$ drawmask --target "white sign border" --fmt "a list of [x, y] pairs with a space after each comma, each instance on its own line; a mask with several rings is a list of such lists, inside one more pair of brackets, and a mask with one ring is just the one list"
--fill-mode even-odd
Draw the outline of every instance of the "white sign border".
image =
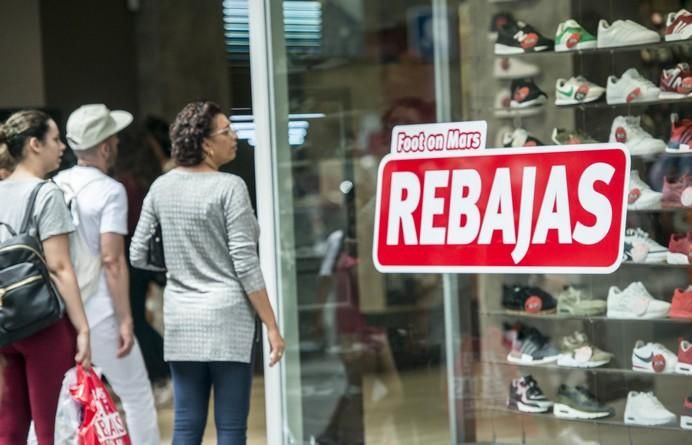
[[453, 152], [446, 152], [432, 156], [424, 156], [423, 152], [415, 156], [408, 154], [400, 155], [391, 153], [384, 156], [378, 167], [374, 224], [372, 258], [376, 270], [382, 273], [466, 273], [470, 274], [545, 273], [580, 274], [611, 274], [621, 266], [624, 247], [623, 242], [619, 243], [618, 254], [614, 263], [608, 266], [594, 267], [583, 267], [567, 266], [553, 267], [531, 266], [389, 266], [381, 265], [378, 259], [379, 237], [379, 218], [381, 207], [380, 197], [382, 184], [381, 180], [384, 168], [389, 161], [398, 160], [432, 159], [521, 154], [550, 153], [589, 151], [601, 149], [619, 149], [625, 156], [625, 183], [623, 189], [623, 203], [621, 217], [621, 240], [624, 236], [626, 226], [627, 206], [629, 190], [629, 177], [631, 169], [631, 155], [623, 143], [596, 143], [565, 146], [559, 145], [513, 148], [494, 148], [468, 152], [461, 156]]

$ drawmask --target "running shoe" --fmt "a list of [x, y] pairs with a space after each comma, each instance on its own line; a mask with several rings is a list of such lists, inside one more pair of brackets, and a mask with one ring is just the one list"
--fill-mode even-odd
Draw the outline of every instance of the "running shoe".
[[557, 79], [555, 90], [556, 92], [555, 105], [572, 105], [593, 102], [601, 98], [605, 92], [605, 88], [599, 86], [589, 81], [580, 75], [569, 79]]
[[683, 408], [681, 414], [681, 418], [680, 425], [682, 429], [688, 430], [692, 430], [692, 396], [687, 396], [683, 403]]
[[667, 208], [688, 207], [692, 207], [692, 175], [686, 174], [676, 178], [665, 176], [664, 179], [662, 191], [662, 206]]
[[597, 38], [591, 34], [582, 27], [579, 23], [572, 19], [566, 21], [559, 24], [556, 32], [555, 45], [555, 51], [567, 51], [589, 49], [597, 48]]
[[531, 79], [516, 79], [511, 82], [510, 88], [511, 92], [511, 100], [510, 107], [514, 109], [517, 108], [528, 108], [543, 105], [547, 100], [547, 94], [540, 89]]
[[531, 374], [517, 379], [513, 379], [509, 387], [509, 395], [507, 405], [510, 409], [515, 409], [522, 412], [533, 413], [543, 413], [549, 411], [553, 406], [553, 402], [547, 399]]
[[631, 242], [625, 241], [623, 251], [623, 257], [622, 261], [639, 262], [644, 262], [648, 254], [648, 246], [646, 243], [638, 242]]
[[498, 30], [510, 24], [516, 24], [516, 21], [511, 13], [502, 11], [493, 15], [491, 19], [490, 27], [488, 36], [489, 40], [494, 41], [498, 38]]
[[677, 99], [687, 97], [692, 91], [692, 72], [689, 65], [686, 63], [680, 63], [670, 69], [666, 69], [662, 70], [659, 83], [660, 92], [659, 99]]
[[498, 79], [507, 79], [528, 78], [536, 76], [541, 72], [538, 66], [517, 58], [505, 57], [497, 57], [494, 66], [494, 77]]
[[635, 68], [630, 68], [619, 78], [613, 75], [608, 77], [606, 92], [606, 99], [608, 104], [622, 104], [627, 103], [656, 101], [659, 97], [660, 89], [650, 81], [642, 76]]
[[626, 46], [646, 44], [659, 42], [661, 39], [658, 33], [630, 20], [617, 20], [611, 24], [604, 20], [600, 20], [598, 27], [597, 40], [599, 48]]
[[607, 302], [607, 317], [617, 319], [659, 319], [666, 318], [668, 314], [671, 304], [669, 303], [655, 299], [648, 291], [641, 282], [633, 282], [621, 291], [617, 286], [611, 286], [608, 293]]
[[635, 156], [647, 156], [664, 152], [666, 145], [664, 141], [655, 138], [641, 127], [641, 118], [633, 116], [619, 116], [614, 119], [612, 124], [609, 138], [609, 142], [616, 142], [623, 143], [631, 154]]
[[637, 340], [633, 349], [632, 356], [632, 369], [635, 371], [650, 373], [674, 373], [677, 363], [677, 357], [674, 353], [658, 343], [645, 343], [641, 340]]
[[625, 424], [630, 425], [655, 426], [676, 423], [677, 419], [676, 415], [666, 409], [652, 392], [642, 392], [630, 391], [628, 395], [624, 416]]
[[544, 364], [554, 362], [558, 359], [560, 353], [559, 350], [549, 343], [549, 338], [540, 333], [536, 328], [526, 328], [520, 333], [518, 338], [507, 357], [508, 362], [517, 364], [528, 365], [533, 365]]
[[530, 25], [521, 21], [509, 22], [497, 30], [497, 39], [495, 43], [495, 54], [500, 55], [504, 55], [521, 54], [531, 52], [535, 52], [548, 51], [553, 49], [553, 41], [547, 38], [542, 35]]
[[583, 289], [578, 289], [572, 286], [568, 286], [561, 292], [557, 296], [557, 314], [567, 314], [577, 316], [596, 316], [605, 314], [606, 310], [606, 301], [601, 299], [595, 299]]
[[521, 147], [540, 146], [544, 145], [541, 141], [536, 138], [528, 133], [525, 129], [518, 128], [513, 131], [505, 133], [502, 142], [502, 146], [507, 148], [514, 147]]
[[553, 296], [541, 289], [536, 287], [516, 285], [503, 285], [502, 298], [502, 306], [507, 309], [524, 311], [532, 313], [537, 313], [543, 311], [553, 311], [556, 307], [557, 303]]
[[614, 415], [614, 409], [601, 403], [585, 388], [581, 386], [571, 387], [563, 384], [559, 387], [556, 400], [553, 409], [554, 414], [556, 417], [572, 419], [595, 419], [607, 417]]
[[670, 264], [688, 265], [692, 263], [692, 231], [685, 234], [672, 234], [668, 244], [668, 253], [665, 261]]
[[680, 120], [678, 113], [671, 113], [671, 136], [666, 149], [666, 152], [671, 153], [692, 153], [691, 144], [692, 146], [692, 119], [687, 118]]
[[677, 358], [677, 362], [675, 370], [676, 373], [681, 374], [692, 375], [692, 344], [690, 341], [680, 338], [679, 343]]
[[692, 13], [691, 13], [685, 9], [681, 9], [676, 13], [669, 13], [666, 20], [665, 39], [667, 41], [673, 41], [686, 40], [692, 38]]
[[628, 210], [636, 210], [657, 209], [661, 207], [662, 193], [653, 190], [640, 178], [637, 170], [631, 170], [630, 176], [628, 198]]
[[588, 144], [597, 143], [597, 141], [587, 134], [579, 130], [570, 130], [558, 128], [554, 128], [552, 133], [551, 138], [554, 143], [558, 145], [573, 145]]
[[557, 361], [557, 366], [584, 368], [591, 368], [603, 366], [609, 363], [612, 359], [613, 355], [593, 346], [587, 337], [583, 332], [576, 332], [571, 335], [563, 338], [561, 342], [561, 353]]
[[649, 234], [640, 228], [627, 228], [625, 232], [625, 236], [624, 238], [626, 243], [628, 242], [634, 245], [641, 243], [647, 245], [647, 254], [645, 258], [642, 262], [649, 263], [660, 263], [666, 261], [668, 253], [668, 249], [651, 238]]
[[692, 284], [685, 289], [676, 288], [674, 291], [669, 316], [672, 318], [692, 320]]
[[510, 108], [511, 102], [511, 93], [509, 89], [503, 88], [497, 92], [494, 105], [494, 115], [499, 118], [523, 117], [536, 115], [544, 112], [545, 108], [540, 106], [524, 108]]

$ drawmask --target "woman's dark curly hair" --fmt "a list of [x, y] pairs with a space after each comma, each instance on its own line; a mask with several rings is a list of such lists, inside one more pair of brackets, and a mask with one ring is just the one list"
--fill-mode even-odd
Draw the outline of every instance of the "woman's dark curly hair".
[[198, 101], [189, 103], [179, 112], [170, 128], [170, 137], [172, 145], [172, 150], [171, 155], [176, 164], [180, 166], [194, 166], [199, 164], [204, 160], [203, 142], [204, 138], [209, 137], [212, 130], [213, 119], [222, 112], [221, 108], [215, 103], [208, 101]]
[[4, 124], [0, 125], [0, 145], [5, 144], [10, 155], [18, 162], [23, 159], [23, 149], [26, 143], [30, 138], [35, 137], [43, 142], [49, 129], [49, 122], [52, 118], [47, 114], [38, 110], [24, 110], [15, 113], [10, 116]]

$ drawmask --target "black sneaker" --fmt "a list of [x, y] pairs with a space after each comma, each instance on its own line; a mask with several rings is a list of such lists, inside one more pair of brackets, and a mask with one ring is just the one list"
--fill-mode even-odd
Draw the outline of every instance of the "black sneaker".
[[511, 92], [511, 97], [510, 108], [525, 108], [543, 105], [547, 100], [547, 94], [540, 89], [531, 79], [516, 79], [511, 82], [510, 88]]
[[531, 26], [521, 21], [509, 22], [504, 26], [497, 30], [497, 38], [494, 49], [496, 55], [502, 55], [523, 54], [521, 53], [548, 51], [553, 49], [554, 45], [553, 41], [543, 36]]
[[538, 385], [531, 375], [515, 379], [510, 383], [508, 400], [507, 405], [509, 408], [528, 413], [543, 413], [549, 411], [554, 403], [547, 399]]
[[523, 147], [540, 146], [545, 145], [539, 140], [533, 136], [524, 129], [518, 128], [513, 131], [503, 134], [502, 143], [503, 147], [507, 148], [518, 147]]
[[557, 417], [573, 419], [594, 419], [608, 417], [614, 415], [614, 409], [599, 402], [586, 388], [579, 386], [573, 388], [563, 384], [559, 388], [556, 401], [554, 407], [554, 415]]
[[549, 343], [549, 338], [543, 335], [536, 328], [527, 328], [520, 332], [519, 336], [507, 357], [508, 362], [523, 365], [531, 365], [544, 364], [554, 362], [559, 358], [560, 352], [556, 347]]
[[503, 308], [514, 310], [519, 310], [534, 313], [553, 310], [557, 307], [557, 302], [553, 296], [547, 292], [537, 287], [514, 285], [509, 286], [503, 285], [502, 299], [501, 301]]
[[492, 16], [490, 26], [488, 38], [494, 42], [497, 38], [499, 29], [503, 28], [508, 25], [512, 24], [516, 27], [516, 21], [511, 13], [502, 11], [504, 12], [498, 12]]

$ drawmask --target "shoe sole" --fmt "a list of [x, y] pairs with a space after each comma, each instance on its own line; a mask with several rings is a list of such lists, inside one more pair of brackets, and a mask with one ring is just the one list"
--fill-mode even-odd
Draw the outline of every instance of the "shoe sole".
[[661, 313], [644, 314], [643, 316], [637, 316], [633, 314], [624, 312], [616, 311], [607, 311], [607, 318], [618, 319], [659, 319], [666, 318], [668, 314], [668, 311]]
[[670, 147], [666, 147], [665, 151], [668, 153], [688, 153], [692, 152], [692, 150], [689, 145], [685, 144], [679, 144], [681, 145], [677, 148]]
[[545, 107], [537, 106], [539, 107], [527, 108], [517, 108], [513, 109], [497, 108], [494, 109], [494, 115], [501, 118], [518, 117], [524, 117], [536, 115], [543, 113], [545, 111]]
[[610, 411], [606, 412], [590, 412], [582, 411], [564, 404], [560, 403], [555, 403], [553, 407], [553, 412], [555, 416], [560, 418], [575, 419], [586, 419], [584, 420], [596, 419], [610, 416], [612, 414]]
[[672, 310], [668, 313], [670, 318], [681, 319], [692, 319], [692, 313], [684, 311]]
[[555, 103], [556, 106], [568, 106], [573, 105], [584, 104], [594, 102], [600, 99], [604, 95], [602, 94], [595, 97], [585, 99], [580, 101], [575, 99], [564, 99], [556, 98]]
[[683, 265], [690, 265], [690, 256], [682, 253], [668, 252], [666, 255], [666, 261], [668, 264]]
[[675, 371], [677, 374], [681, 374], [692, 375], [692, 364], [688, 364], [678, 363], [676, 366]]
[[494, 51], [496, 55], [512, 55], [529, 53], [536, 52], [540, 52], [548, 50], [550, 48], [547, 46], [539, 46], [535, 47], [528, 51], [522, 48], [496, 43], [495, 42]]
[[633, 371], [641, 373], [654, 374], [673, 374], [675, 373], [675, 369], [673, 368], [669, 370], [664, 370], [660, 372], [658, 372], [646, 365], [640, 365], [642, 366], [634, 365], [633, 364], [632, 369]]
[[680, 425], [682, 429], [688, 430], [692, 430], [692, 416], [681, 416], [681, 418]]
[[573, 48], [569, 48], [564, 44], [555, 44], [555, 52], [566, 52], [579, 50], [592, 49], [597, 49], [597, 41], [590, 41], [588, 42], [581, 42], [577, 43]]
[[610, 360], [594, 361], [590, 361], [586, 362], [580, 361], [575, 360], [570, 354], [562, 354], [558, 357], [557, 364], [559, 366], [565, 367], [582, 368], [594, 368], [606, 365], [610, 362]]
[[633, 103], [652, 102], [658, 100], [660, 96], [660, 92], [655, 94], [653, 93], [646, 95], [639, 96], [633, 100], [627, 103], [626, 97], [617, 96], [613, 97], [613, 96], [608, 97], [606, 93], [606, 100], [607, 104], [611, 105]]
[[540, 96], [539, 98], [524, 102], [518, 102], [512, 99], [510, 103], [510, 108], [515, 109], [522, 109], [526, 108], [537, 107], [545, 104], [547, 100], [544, 96]]
[[665, 37], [665, 41], [680, 41], [687, 40], [691, 38], [692, 38], [692, 35], [677, 35], [673, 34], [675, 35], [666, 35]]
[[530, 413], [544, 413], [549, 411], [553, 407], [552, 403], [544, 407], [536, 407], [527, 405], [520, 401], [508, 400], [507, 406], [511, 409], [515, 409], [521, 412]]
[[658, 36], [654, 39], [653, 37], [637, 40], [633, 39], [626, 42], [625, 43], [621, 42], [608, 43], [597, 41], [597, 48], [611, 48], [631, 46], [639, 45], [656, 43], [660, 42], [660, 38]]
[[558, 359], [559, 356], [548, 357], [538, 360], [536, 360], [523, 353], [521, 358], [517, 358], [511, 355], [511, 352], [507, 357], [507, 361], [511, 363], [517, 364], [528, 365], [535, 365], [546, 364], [554, 362]]
[[659, 95], [659, 99], [663, 100], [667, 100], [678, 99], [687, 98], [688, 96], [683, 94], [669, 91], [661, 91]]
[[673, 424], [676, 419], [671, 419], [663, 421], [658, 420], [642, 419], [638, 419], [631, 416], [625, 415], [624, 419], [624, 423], [627, 425], [653, 426], [659, 426]]

